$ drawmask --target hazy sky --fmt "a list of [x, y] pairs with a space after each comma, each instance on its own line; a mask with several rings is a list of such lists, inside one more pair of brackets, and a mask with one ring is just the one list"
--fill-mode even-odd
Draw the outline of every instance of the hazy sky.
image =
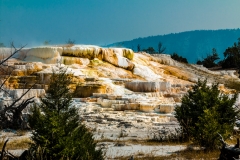
[[0, 41], [7, 45], [12, 41], [17, 44], [28, 44], [28, 46], [37, 45], [42, 45], [45, 40], [50, 40], [52, 44], [65, 43], [69, 38], [79, 44], [89, 44], [102, 45], [127, 40], [131, 40], [135, 38], [155, 35], [159, 35], [194, 30], [204, 30], [227, 29], [240, 28], [240, 0], [0, 0]]

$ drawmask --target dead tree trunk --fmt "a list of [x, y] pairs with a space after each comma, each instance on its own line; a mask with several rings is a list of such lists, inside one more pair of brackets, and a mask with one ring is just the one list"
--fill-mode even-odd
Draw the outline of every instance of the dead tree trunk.
[[7, 139], [4, 143], [3, 148], [2, 146], [2, 150], [0, 156], [0, 160], [3, 160], [6, 154], [5, 148], [7, 143], [9, 139]]
[[239, 138], [237, 138], [237, 142], [236, 145], [232, 146], [230, 146], [224, 141], [222, 136], [219, 134], [221, 138], [220, 140], [222, 143], [222, 148], [219, 150], [221, 151], [220, 155], [219, 160], [234, 160], [239, 159], [240, 152], [239, 143]]
[[[26, 125], [24, 125], [24, 122], [22, 114], [23, 109], [25, 109], [29, 104], [34, 102], [33, 99], [34, 97], [29, 98], [25, 100], [23, 100], [24, 95], [26, 95], [33, 86], [32, 86], [17, 99], [14, 99], [12, 103], [10, 105], [6, 105], [5, 104], [4, 109], [0, 110], [0, 129], [8, 128], [15, 129], [25, 129]], [[14, 52], [10, 54], [11, 55], [1, 60], [0, 61], [0, 69], [2, 74], [6, 75], [5, 79], [3, 79], [0, 85], [0, 90], [7, 94], [9, 94], [8, 92], [4, 87], [5, 84], [10, 77], [13, 69], [13, 66], [12, 69], [6, 62], [18, 52], [22, 50], [24, 47], [24, 46], [17, 49], [15, 47], [12, 42], [12, 44], [11, 45], [14, 50]], [[9, 68], [11, 68], [10, 71], [9, 72]]]
[[11, 153], [5, 149], [6, 147], [6, 145], [9, 140], [8, 138], [4, 143], [4, 144], [1, 151], [0, 152], [0, 160], [27, 160], [28, 152], [27, 150], [23, 150], [17, 153], [17, 155], [13, 153]]
[[[27, 107], [27, 105], [34, 102], [32, 99], [35, 97], [33, 97], [26, 100], [22, 101], [22, 103], [18, 105], [15, 106], [14, 103], [9, 106], [5, 106], [5, 108], [4, 109], [0, 111], [0, 121], [1, 129], [9, 128], [14, 129], [26, 129], [26, 125], [24, 125], [24, 121], [22, 115], [22, 110]], [[17, 102], [17, 100], [13, 101], [16, 102]], [[20, 100], [19, 98], [18, 102]]]

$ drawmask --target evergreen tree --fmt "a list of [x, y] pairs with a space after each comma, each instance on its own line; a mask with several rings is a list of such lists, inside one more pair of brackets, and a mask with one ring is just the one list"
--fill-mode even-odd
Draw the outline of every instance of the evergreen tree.
[[238, 38], [238, 43], [233, 43], [235, 44], [231, 47], [229, 47], [225, 50], [224, 55], [224, 59], [222, 65], [223, 68], [236, 68], [240, 69], [240, 38]]
[[141, 51], [141, 47], [139, 43], [137, 46], [137, 52], [140, 52]]
[[183, 57], [178, 55], [177, 53], [173, 53], [171, 56], [171, 58], [177, 61], [185, 63], [188, 63], [187, 59]]
[[42, 43], [45, 45], [50, 45], [51, 41], [52, 40], [47, 40]]
[[162, 43], [160, 41], [158, 44], [158, 52], [159, 54], [163, 54], [166, 49], [166, 47], [163, 47]]
[[176, 106], [175, 111], [175, 116], [183, 129], [183, 133], [188, 140], [192, 140], [201, 146], [205, 147], [210, 150], [216, 149], [219, 144], [219, 138], [218, 133], [222, 135], [224, 138], [228, 138], [231, 133], [232, 133], [235, 122], [239, 112], [239, 110], [237, 110], [233, 107], [236, 100], [237, 94], [230, 98], [229, 96], [221, 93], [218, 89], [218, 84], [213, 84], [212, 87], [207, 86], [207, 81], [200, 81], [200, 79], [194, 87], [182, 98], [182, 106]]
[[150, 54], [154, 54], [155, 53], [155, 49], [153, 47], [149, 47], [146, 49], [141, 50]]
[[73, 45], [75, 44], [75, 40], [71, 40], [70, 37], [67, 42], [66, 40], [66, 44]]
[[197, 64], [202, 65], [207, 68], [209, 68], [217, 66], [218, 65], [214, 62], [219, 59], [220, 59], [217, 52], [215, 48], [212, 49], [212, 54], [208, 54], [206, 58], [203, 59], [203, 61], [198, 60], [197, 63]]
[[72, 75], [67, 74], [65, 69], [61, 69], [57, 72], [53, 71], [51, 79], [47, 93], [44, 98], [41, 98], [41, 103], [39, 106], [35, 106], [32, 111], [32, 114], [29, 119], [30, 126], [33, 131], [32, 136], [33, 143], [30, 149], [34, 152], [33, 157], [37, 158], [37, 157], [41, 156], [45, 159], [53, 160], [54, 159], [77, 159], [86, 160], [99, 159], [99, 160], [103, 159], [102, 153], [101, 149], [96, 150], [96, 143], [94, 142], [92, 133], [79, 121], [79, 116], [76, 109], [71, 105], [72, 99], [72, 94], [68, 86], [72, 83]]

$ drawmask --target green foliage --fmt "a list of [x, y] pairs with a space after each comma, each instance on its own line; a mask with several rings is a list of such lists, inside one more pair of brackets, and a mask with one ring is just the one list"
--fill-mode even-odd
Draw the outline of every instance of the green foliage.
[[202, 65], [207, 68], [209, 68], [217, 66], [218, 65], [214, 62], [219, 59], [220, 59], [217, 52], [215, 48], [212, 49], [212, 54], [208, 54], [206, 58], [203, 59], [203, 61], [198, 60], [197, 63], [197, 64]]
[[207, 81], [200, 81], [200, 79], [194, 87], [182, 98], [182, 106], [176, 106], [175, 111], [175, 116], [179, 122], [182, 128], [187, 140], [192, 140], [201, 146], [205, 147], [209, 150], [216, 149], [219, 145], [219, 137], [217, 133], [220, 133], [225, 139], [229, 137], [233, 130], [234, 125], [239, 112], [240, 111], [234, 108], [233, 107], [237, 97], [237, 93], [231, 98], [227, 95], [222, 94], [218, 89], [218, 84], [213, 84], [212, 87], [207, 86]]
[[[79, 116], [76, 109], [71, 105], [72, 99], [72, 94], [68, 87], [71, 83], [72, 75], [66, 74], [66, 69], [60, 69], [58, 73], [54, 71], [52, 75], [50, 85], [49, 83], [49, 88], [45, 97], [41, 98], [41, 102], [40, 106], [35, 106], [32, 111], [32, 115], [30, 115], [29, 120], [30, 126], [33, 131], [32, 139], [34, 143], [31, 146], [30, 150], [32, 150], [33, 155], [35, 158], [39, 156], [45, 157], [48, 159], [83, 159], [81, 160], [90, 159], [103, 159], [101, 148], [100, 150], [96, 150], [96, 144], [94, 141], [92, 133], [79, 121]], [[41, 150], [42, 152], [38, 151]]]
[[185, 63], [188, 63], [187, 59], [183, 57], [178, 55], [177, 53], [173, 53], [171, 56], [171, 58], [177, 61]]
[[154, 54], [155, 53], [155, 49], [153, 47], [149, 47], [146, 49], [141, 50], [150, 54]]
[[51, 40], [47, 40], [42, 43], [45, 45], [50, 45]]
[[238, 92], [240, 92], [240, 82], [236, 80], [229, 80], [224, 82], [226, 83], [224, 84], [227, 88], [234, 89]]
[[73, 45], [75, 44], [75, 40], [71, 40], [70, 37], [67, 42], [66, 40], [66, 44]]
[[141, 45], [139, 43], [137, 46], [137, 52], [140, 52], [141, 50]]
[[166, 47], [163, 47], [162, 43], [160, 41], [158, 44], [158, 52], [159, 54], [163, 54], [166, 49]]
[[222, 63], [222, 67], [225, 68], [240, 68], [240, 38], [238, 38], [238, 43], [233, 43], [235, 44], [231, 47], [229, 47], [225, 50], [224, 55], [224, 59]]

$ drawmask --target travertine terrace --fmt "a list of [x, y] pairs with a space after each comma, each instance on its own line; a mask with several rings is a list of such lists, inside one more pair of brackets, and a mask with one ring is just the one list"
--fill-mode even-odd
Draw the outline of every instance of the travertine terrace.
[[[24, 48], [7, 62], [8, 66], [2, 66], [7, 68], [12, 71], [10, 76], [4, 86], [5, 90], [8, 90], [10, 94], [1, 93], [0, 109], [4, 109], [4, 104], [8, 104], [14, 99], [20, 97], [24, 90], [33, 87], [23, 98], [28, 98], [34, 96], [37, 103], [39, 97], [45, 94], [53, 70], [57, 71], [61, 67], [66, 67], [68, 73], [74, 75], [73, 84], [70, 86], [74, 93], [74, 99], [72, 104], [79, 109], [79, 113], [84, 123], [94, 131], [94, 135], [96, 139], [100, 139], [105, 138], [115, 140], [119, 138], [126, 139], [146, 139], [150, 137], [152, 133], [171, 126], [178, 127], [177, 122], [173, 115], [175, 105], [181, 104], [181, 99], [198, 79], [203, 79], [207, 78], [209, 83], [215, 82], [221, 82], [225, 80], [238, 80], [233, 71], [223, 71], [213, 72], [201, 66], [181, 63], [175, 61], [168, 55], [163, 54], [151, 55], [144, 52], [138, 53], [134, 53], [131, 49], [121, 48], [102, 48], [97, 46], [85, 45], [59, 45], [57, 46], [44, 46], [32, 48]], [[12, 51], [7, 48], [0, 48], [1, 59], [7, 57]], [[233, 91], [220, 84], [220, 88], [226, 93], [230, 93]], [[2, 80], [6, 77], [6, 73], [0, 72]], [[23, 114], [29, 114], [28, 107]]]
[[[19, 97], [23, 91], [33, 85], [33, 89], [23, 98], [28, 98], [34, 96], [37, 98], [45, 94], [51, 74], [53, 70], [57, 71], [59, 67], [67, 67], [68, 73], [74, 75], [73, 84], [70, 86], [74, 92], [76, 100], [76, 104], [82, 112], [82, 106], [89, 106], [85, 108], [90, 112], [96, 106], [99, 113], [107, 113], [111, 111], [121, 112], [132, 111], [136, 115], [140, 113], [144, 114], [149, 113], [160, 115], [153, 121], [165, 122], [169, 122], [171, 118], [167, 119], [165, 115], [170, 114], [174, 111], [174, 106], [181, 103], [181, 98], [199, 78], [201, 79], [208, 78], [210, 83], [219, 78], [232, 79], [237, 79], [233, 71], [222, 71], [216, 72], [210, 71], [201, 66], [183, 64], [173, 60], [169, 55], [163, 54], [150, 55], [144, 52], [138, 53], [134, 53], [131, 49], [123, 48], [102, 48], [97, 46], [85, 45], [60, 45], [56, 46], [43, 46], [32, 48], [24, 48], [8, 61], [9, 70], [13, 70], [12, 73], [4, 87], [11, 92], [9, 96], [2, 93], [1, 108], [6, 102]], [[11, 53], [11, 49], [2, 47], [0, 51], [2, 60]], [[1, 73], [1, 77], [4, 78], [4, 73]]]

